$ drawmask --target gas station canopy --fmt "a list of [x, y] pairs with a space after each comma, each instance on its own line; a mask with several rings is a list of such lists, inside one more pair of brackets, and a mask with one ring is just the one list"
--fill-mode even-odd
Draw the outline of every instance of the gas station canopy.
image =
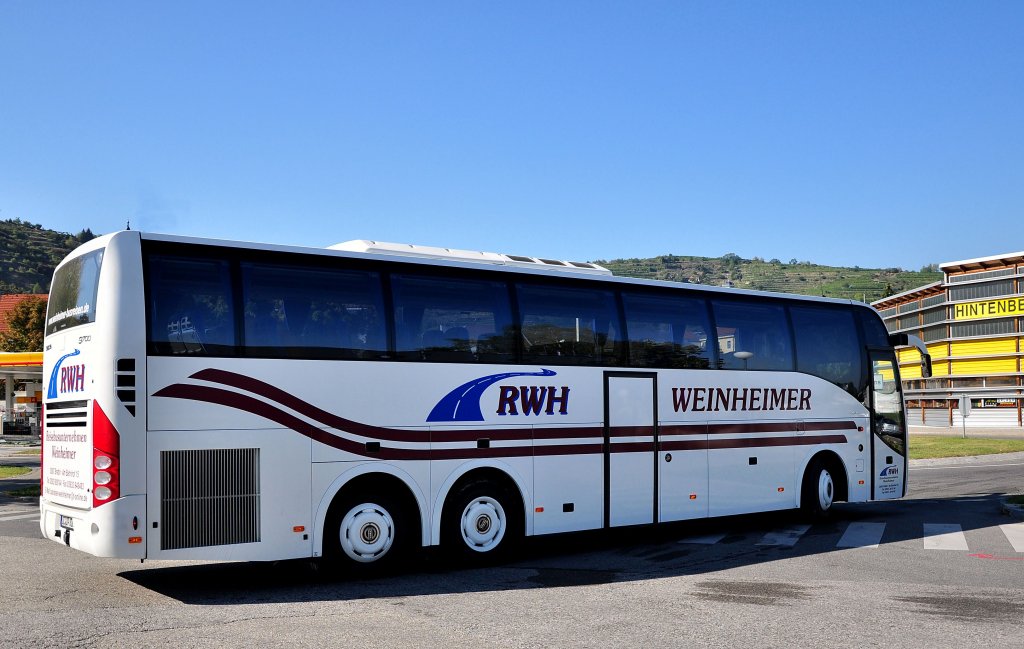
[[0, 378], [16, 377], [21, 378], [41, 378], [42, 374], [43, 352], [0, 352]]

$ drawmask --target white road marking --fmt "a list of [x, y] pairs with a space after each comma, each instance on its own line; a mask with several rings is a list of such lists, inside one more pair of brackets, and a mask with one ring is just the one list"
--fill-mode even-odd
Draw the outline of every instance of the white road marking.
[[765, 534], [762, 538], [756, 545], [761, 546], [778, 546], [791, 547], [797, 543], [801, 537], [810, 527], [810, 525], [796, 525], [779, 529]]
[[927, 524], [923, 524], [924, 532], [924, 549], [937, 550], [952, 550], [965, 551], [969, 549], [961, 526], [957, 524]]
[[837, 543], [837, 547], [844, 548], [877, 548], [884, 532], [886, 525], [885, 523], [866, 522], [854, 522], [849, 525], [843, 535]]
[[1011, 544], [1016, 552], [1020, 553], [1024, 553], [1024, 523], [1008, 524], [1000, 525], [1000, 528]]

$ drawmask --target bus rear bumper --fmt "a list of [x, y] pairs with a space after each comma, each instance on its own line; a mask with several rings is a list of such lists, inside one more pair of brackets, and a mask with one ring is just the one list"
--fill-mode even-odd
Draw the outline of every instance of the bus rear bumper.
[[145, 500], [144, 494], [123, 497], [91, 510], [82, 510], [59, 505], [40, 499], [40, 530], [43, 536], [51, 540], [99, 557], [144, 559], [146, 555]]

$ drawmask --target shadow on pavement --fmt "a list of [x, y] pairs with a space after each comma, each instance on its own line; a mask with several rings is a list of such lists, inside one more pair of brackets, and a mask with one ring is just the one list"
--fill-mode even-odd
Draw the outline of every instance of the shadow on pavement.
[[[210, 564], [147, 568], [123, 572], [118, 575], [143, 587], [188, 604], [219, 605], [351, 600], [576, 586], [655, 579], [677, 576], [709, 575], [734, 568], [793, 558], [847, 551], [835, 545], [849, 524], [860, 521], [888, 523], [882, 545], [921, 539], [921, 526], [935, 506], [964, 508], [960, 523], [965, 532], [998, 524], [1001, 493], [967, 498], [895, 501], [836, 506], [830, 519], [812, 523], [793, 510], [650, 526], [527, 538], [516, 560], [490, 567], [468, 568], [453, 564], [434, 548], [420, 552], [404, 572], [368, 578], [340, 574], [310, 560]], [[812, 525], [794, 546], [756, 546], [759, 535], [777, 528], [808, 523]], [[788, 584], [762, 584], [763, 597], [800, 597], [800, 593], [773, 591]], [[686, 543], [687, 539], [706, 535], [722, 536], [712, 545]], [[736, 597], [728, 592], [709, 592], [708, 597]]]

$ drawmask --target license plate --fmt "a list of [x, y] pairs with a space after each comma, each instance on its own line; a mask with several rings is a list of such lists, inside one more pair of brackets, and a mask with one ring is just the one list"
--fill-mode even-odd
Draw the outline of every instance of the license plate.
[[61, 528], [72, 530], [74, 529], [74, 522], [73, 518], [61, 515], [59, 517], [59, 524]]

